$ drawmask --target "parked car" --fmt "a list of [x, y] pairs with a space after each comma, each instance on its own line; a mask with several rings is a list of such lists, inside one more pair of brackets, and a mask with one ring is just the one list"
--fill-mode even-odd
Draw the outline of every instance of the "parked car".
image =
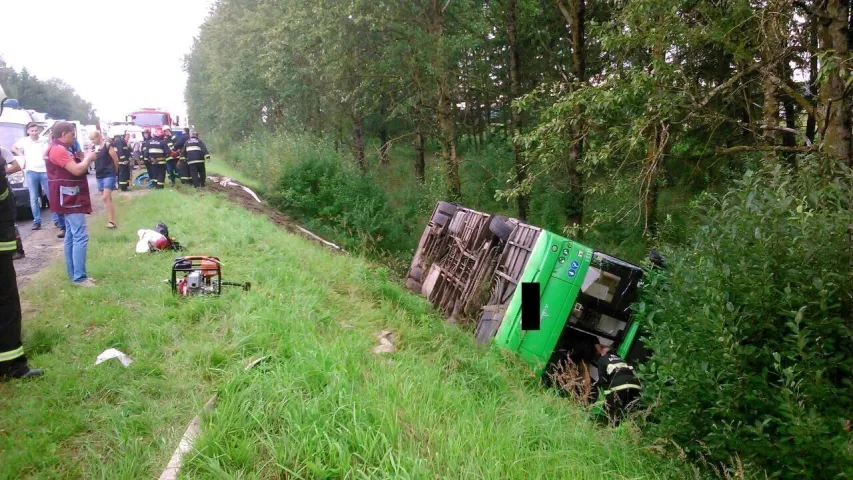
[[[26, 125], [33, 121], [31, 114], [23, 109], [6, 106], [0, 116], [0, 145], [11, 150], [16, 141], [26, 136]], [[8, 180], [14, 197], [19, 218], [31, 216], [29, 193], [25, 180], [24, 172], [17, 172], [8, 176]], [[47, 206], [47, 192], [41, 192], [42, 207]], [[16, 155], [17, 162], [22, 164], [22, 159]]]

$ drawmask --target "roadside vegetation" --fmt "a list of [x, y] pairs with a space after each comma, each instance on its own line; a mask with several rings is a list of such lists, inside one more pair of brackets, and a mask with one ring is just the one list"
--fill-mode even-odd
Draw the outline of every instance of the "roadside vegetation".
[[[616, 429], [599, 429], [582, 409], [542, 389], [517, 359], [477, 347], [466, 333], [445, 324], [425, 300], [404, 291], [384, 268], [360, 258], [337, 254], [283, 231], [267, 219], [247, 212], [222, 196], [208, 193], [192, 198], [168, 190], [134, 198], [116, 198], [121, 227], [111, 232], [93, 220], [88, 271], [99, 281], [95, 289], [76, 289], [68, 286], [57, 263], [46, 270], [22, 291], [26, 304], [24, 342], [34, 364], [48, 371], [39, 381], [0, 384], [0, 461], [2, 478], [154, 478], [164, 469], [186, 426], [214, 392], [220, 393], [215, 410], [204, 418], [196, 453], [187, 455], [181, 478], [337, 478], [345, 476], [371, 478], [684, 478], [691, 470], [679, 461], [663, 459], [636, 444], [638, 432], [629, 424]], [[222, 259], [225, 280], [253, 282], [250, 292], [224, 287], [222, 298], [174, 298], [165, 282], [175, 253], [135, 254], [136, 228], [151, 228], [161, 220], [189, 252], [216, 255]], [[116, 347], [134, 360], [127, 368], [114, 359], [94, 366], [98, 353]], [[382, 330], [390, 331], [396, 353], [373, 354]], [[264, 355], [269, 358], [247, 372], [243, 365]], [[162, 209], [163, 204], [182, 204], [182, 209]]]
[[[853, 463], [853, 323], [853, 238], [851, 113], [849, 2], [836, 1], [698, 2], [671, 0], [438, 2], [355, 1], [321, 6], [293, 1], [268, 3], [228, 0], [217, 3], [187, 59], [189, 115], [216, 141], [214, 151], [256, 180], [276, 207], [355, 251], [385, 263], [392, 274], [403, 275], [435, 201], [453, 201], [494, 214], [506, 214], [575, 238], [595, 248], [639, 264], [652, 248], [664, 252], [669, 266], [662, 278], [651, 278], [639, 307], [654, 354], [643, 370], [648, 417], [638, 419], [645, 443], [669, 455], [684, 455], [704, 469], [789, 479], [850, 477]], [[233, 51], [258, 51], [260, 55], [234, 58]]]

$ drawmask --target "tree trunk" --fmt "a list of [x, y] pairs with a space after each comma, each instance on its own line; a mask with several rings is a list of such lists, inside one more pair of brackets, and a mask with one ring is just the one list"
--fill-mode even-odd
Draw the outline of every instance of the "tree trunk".
[[415, 151], [416, 151], [414, 167], [415, 167], [415, 174], [418, 181], [421, 185], [425, 183], [425, 138], [423, 134], [420, 130], [416, 133], [415, 146]]
[[[583, 158], [583, 108], [579, 105], [574, 108], [574, 115], [578, 120], [571, 141], [568, 163], [568, 177], [570, 184], [570, 197], [567, 207], [567, 226], [579, 235], [583, 221], [584, 209], [584, 183], [580, 168]], [[560, 2], [559, 6], [569, 25], [572, 41], [572, 80], [574, 89], [579, 88], [586, 82], [585, 14], [585, 0], [574, 0], [569, 2], [568, 8]]]
[[[793, 147], [797, 146], [796, 135], [792, 132], [797, 129], [797, 109], [793, 98], [789, 94], [784, 94], [782, 100], [786, 127], [789, 131], [782, 132], [782, 145], [786, 147]], [[784, 154], [785, 162], [792, 168], [796, 166], [796, 156], [795, 152], [788, 152]], [[783, 80], [787, 82], [792, 76], [792, 72], [789, 65], [783, 64], [784, 75]]]
[[[809, 59], [809, 69], [808, 92], [806, 97], [814, 106], [814, 99], [818, 91], [819, 86], [818, 81], [818, 33], [819, 19], [813, 16], [809, 21], [808, 31]], [[815, 114], [816, 108], [808, 113], [806, 128], [806, 136], [812, 144], [814, 143], [816, 130], [816, 118]]]
[[[434, 61], [439, 72], [438, 91], [438, 118], [440, 137], [442, 148], [442, 158], [446, 168], [447, 184], [449, 200], [456, 201], [461, 200], [461, 189], [458, 160], [456, 150], [455, 125], [455, 118], [449, 93], [451, 76], [449, 71], [450, 67], [444, 64], [445, 60], [442, 55], [441, 49], [437, 48], [437, 52]], [[435, 42], [439, 48], [443, 28], [441, 6], [439, 0], [431, 0], [431, 17], [430, 32], [434, 37]]]
[[[763, 10], [762, 28], [765, 37], [761, 47], [763, 60], [766, 65], [762, 80], [763, 97], [762, 116], [762, 144], [773, 147], [780, 145], [780, 133], [778, 129], [779, 111], [779, 90], [777, 84], [772, 80], [773, 76], [784, 78], [781, 74], [781, 62], [776, 60], [784, 47], [784, 38], [782, 32], [783, 18], [781, 0], [770, 0]], [[767, 151], [764, 155], [764, 162], [772, 165], [778, 161], [778, 153], [774, 151]]]
[[387, 165], [389, 162], [387, 152], [389, 147], [388, 142], [388, 132], [387, 123], [385, 118], [386, 110], [385, 102], [383, 98], [380, 107], [380, 121], [379, 136], [380, 146], [379, 150], [380, 156], [380, 165]]
[[[521, 88], [520, 83], [520, 56], [517, 33], [517, 23], [516, 18], [517, 0], [506, 0], [506, 28], [508, 40], [510, 76], [509, 88], [511, 101], [519, 97]], [[522, 131], [521, 113], [518, 107], [511, 104], [511, 110], [513, 139], [514, 161], [517, 187], [523, 186], [527, 178], [527, 171], [518, 137]], [[518, 218], [523, 221], [527, 219], [529, 200], [529, 194], [523, 191], [517, 195], [517, 204]]]
[[347, 117], [341, 116], [335, 116], [338, 120], [337, 122], [335, 146], [335, 151], [338, 152], [343, 148], [345, 140], [345, 130], [344, 119]]
[[[646, 132], [648, 139], [647, 153], [640, 178], [641, 207], [644, 220], [644, 237], [649, 238], [657, 232], [657, 212], [659, 188], [658, 180], [663, 168], [663, 158], [669, 144], [669, 124], [663, 121], [648, 125]], [[658, 41], [653, 50], [653, 55], [659, 63], [665, 62], [665, 49], [662, 42]], [[660, 84], [655, 86], [658, 96], [661, 89]]]
[[[823, 140], [823, 150], [833, 159], [851, 165], [851, 126], [850, 103], [845, 94], [845, 74], [842, 70], [850, 63], [848, 38], [850, 9], [849, 0], [828, 0], [819, 4], [819, 12], [824, 18], [819, 27], [820, 50], [827, 56], [827, 63], [832, 65], [831, 70], [822, 75], [825, 79], [820, 90], [820, 102], [817, 108], [817, 124]], [[828, 68], [826, 64], [821, 68]]]
[[367, 166], [365, 160], [364, 145], [362, 133], [362, 120], [360, 112], [356, 112], [352, 113], [353, 129], [352, 133], [353, 137], [353, 149], [357, 164], [363, 173], [367, 173]]
[[661, 173], [663, 157], [669, 145], [668, 138], [668, 125], [660, 124], [652, 128], [650, 141], [648, 146], [641, 180], [642, 210], [644, 221], [644, 229], [643, 236], [649, 238], [657, 232], [657, 211], [659, 192], [658, 179]]

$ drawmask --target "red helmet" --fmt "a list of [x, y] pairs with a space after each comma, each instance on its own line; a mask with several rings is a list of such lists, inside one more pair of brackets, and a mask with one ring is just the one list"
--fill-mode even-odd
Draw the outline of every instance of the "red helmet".
[[154, 137], [161, 138], [164, 134], [163, 130], [160, 128], [155, 128], [153, 132]]

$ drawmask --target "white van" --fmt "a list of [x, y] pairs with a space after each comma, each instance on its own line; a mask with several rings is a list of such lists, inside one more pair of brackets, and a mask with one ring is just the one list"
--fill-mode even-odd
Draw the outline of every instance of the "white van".
[[[0, 144], [11, 151], [14, 144], [20, 139], [27, 136], [26, 129], [27, 124], [33, 121], [32, 116], [25, 110], [17, 108], [13, 108], [7, 105], [3, 109], [2, 114], [0, 114]], [[23, 171], [8, 175], [9, 184], [14, 196], [17, 210], [21, 214], [30, 213], [29, 191], [28, 191]], [[47, 192], [42, 192], [42, 206], [47, 205]], [[19, 164], [23, 163], [22, 158], [17, 156], [15, 157]]]

